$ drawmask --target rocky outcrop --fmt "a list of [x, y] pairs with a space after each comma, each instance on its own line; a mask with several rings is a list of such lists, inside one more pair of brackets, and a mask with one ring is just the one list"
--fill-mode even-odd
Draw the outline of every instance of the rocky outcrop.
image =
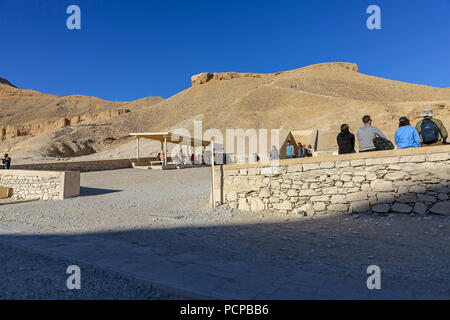
[[77, 125], [83, 123], [88, 123], [103, 119], [108, 119], [122, 114], [132, 112], [128, 109], [118, 109], [114, 110], [109, 110], [98, 113], [91, 112], [68, 119], [66, 118], [61, 118], [56, 120], [36, 121], [18, 126], [6, 126], [0, 127], [0, 139], [1, 141], [21, 136], [36, 135], [49, 131], [73, 125]]
[[10, 86], [16, 88], [16, 87], [12, 84], [6, 79], [0, 77], [0, 84]]
[[263, 76], [262, 74], [248, 73], [226, 72], [222, 73], [202, 73], [195, 75], [191, 77], [192, 85], [193, 86], [197, 86], [202, 85], [207, 82], [211, 80], [230, 80], [240, 78], [259, 78]]

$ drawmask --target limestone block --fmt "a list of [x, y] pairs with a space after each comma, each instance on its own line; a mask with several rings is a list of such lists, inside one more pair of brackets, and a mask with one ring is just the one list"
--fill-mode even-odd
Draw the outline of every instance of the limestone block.
[[428, 207], [422, 202], [416, 202], [413, 209], [413, 212], [417, 214], [426, 214], [428, 210]]
[[396, 201], [402, 203], [412, 203], [417, 201], [417, 196], [414, 194], [404, 194], [399, 197]]
[[449, 200], [449, 196], [445, 193], [439, 193], [438, 195], [438, 199], [442, 201], [447, 200]]
[[365, 200], [361, 201], [351, 202], [351, 211], [354, 212], [359, 213], [366, 212], [370, 210], [370, 204], [368, 200]]
[[322, 191], [324, 195], [331, 195], [338, 194], [338, 188], [336, 187], [331, 187], [327, 188], [324, 188]]
[[414, 155], [410, 156], [401, 156], [400, 158], [400, 162], [405, 163], [418, 163], [426, 161], [426, 155]]
[[250, 207], [249, 206], [246, 198], [240, 198], [239, 200], [238, 209], [246, 211], [249, 211], [250, 209]]
[[303, 216], [310, 216], [314, 214], [315, 213], [312, 205], [310, 204], [305, 204], [300, 207], [295, 209], [293, 212], [294, 213]]
[[289, 197], [295, 197], [299, 195], [299, 194], [296, 190], [292, 190], [292, 189], [288, 191], [287, 194]]
[[365, 159], [365, 164], [368, 166], [373, 165], [386, 164], [399, 163], [400, 159], [399, 157], [390, 157], [386, 158], [371, 158]]
[[321, 163], [320, 164], [320, 168], [325, 169], [330, 169], [335, 167], [335, 162], [323, 162]]
[[330, 196], [314, 196], [310, 198], [310, 201], [313, 202], [328, 202], [330, 200], [329, 197]]
[[352, 180], [352, 176], [351, 176], [347, 174], [342, 174], [344, 175], [341, 175], [340, 179], [345, 182], [348, 182]]
[[391, 181], [387, 181], [379, 179], [372, 181], [370, 185], [372, 190], [376, 192], [387, 192], [394, 191], [394, 189], [393, 185]]
[[269, 202], [272, 203], [279, 203], [280, 201], [281, 200], [277, 197], [272, 196], [272, 197], [269, 198]]
[[248, 170], [248, 175], [255, 176], [259, 175], [261, 170], [260, 168], [251, 168], [249, 169]]
[[366, 192], [362, 191], [363, 192], [359, 192], [348, 194], [347, 195], [347, 200], [351, 202], [361, 201], [362, 200], [366, 200], [368, 197]]
[[354, 160], [351, 160], [350, 163], [352, 167], [364, 166], [365, 164], [364, 160], [362, 159], [358, 159]]
[[409, 189], [410, 192], [417, 193], [426, 193], [427, 189], [426, 187], [419, 185], [414, 185], [416, 186], [411, 186]]
[[346, 204], [331, 204], [327, 206], [327, 211], [331, 213], [344, 213], [348, 212], [349, 206]]
[[338, 168], [348, 167], [350, 166], [350, 162], [348, 161], [339, 161], [335, 163], [335, 167]]
[[384, 179], [388, 181], [392, 181], [403, 180], [407, 178], [407, 176], [404, 172], [398, 171], [397, 172], [387, 173], [389, 174], [385, 175]]
[[372, 211], [376, 212], [377, 213], [385, 213], [389, 212], [391, 208], [390, 204], [380, 204], [372, 207]]
[[431, 213], [443, 215], [450, 216], [450, 201], [443, 201], [435, 204], [430, 210]]
[[406, 204], [400, 203], [394, 203], [391, 207], [391, 211], [401, 213], [410, 213], [412, 211], [412, 207]]
[[292, 203], [288, 201], [286, 201], [279, 203], [275, 203], [273, 204], [273, 208], [277, 210], [286, 210], [291, 211], [292, 209]]
[[417, 196], [419, 201], [424, 202], [430, 202], [435, 203], [436, 201], [436, 197], [424, 194], [418, 194]]
[[331, 203], [334, 204], [344, 204], [348, 203], [347, 198], [345, 195], [333, 195], [330, 200]]
[[226, 196], [226, 199], [229, 201], [236, 201], [238, 199], [238, 195], [237, 192], [233, 191], [229, 192]]
[[269, 198], [270, 196], [270, 192], [266, 189], [262, 189], [259, 193], [259, 197], [262, 198]]
[[320, 193], [314, 190], [310, 189], [305, 189], [307, 190], [301, 190], [299, 194], [300, 197], [305, 196], [315, 196], [320, 195]]
[[307, 171], [320, 169], [320, 165], [317, 163], [310, 163], [308, 164], [303, 164], [303, 171]]
[[450, 152], [446, 152], [448, 153], [439, 153], [431, 154], [427, 155], [427, 161], [431, 161], [433, 162], [438, 161], [442, 161], [449, 160], [450, 158]]
[[281, 188], [281, 184], [279, 182], [275, 181], [271, 181], [270, 185], [271, 189], [278, 190], [282, 189]]
[[265, 210], [265, 206], [261, 199], [257, 198], [251, 198], [250, 205], [251, 211], [256, 212], [264, 211]]
[[322, 212], [326, 210], [327, 208], [325, 204], [326, 203], [320, 202], [316, 202], [318, 203], [314, 203], [313, 207], [316, 212]]
[[376, 197], [377, 197], [379, 205], [380, 204], [385, 204], [392, 203], [396, 200], [395, 199], [396, 194], [394, 193], [377, 193]]
[[360, 183], [364, 181], [365, 181], [365, 177], [363, 176], [354, 176], [352, 179], [353, 182]]
[[296, 164], [298, 165], [291, 165], [287, 167], [287, 172], [289, 173], [298, 172], [302, 172], [303, 170], [303, 168], [301, 164]]

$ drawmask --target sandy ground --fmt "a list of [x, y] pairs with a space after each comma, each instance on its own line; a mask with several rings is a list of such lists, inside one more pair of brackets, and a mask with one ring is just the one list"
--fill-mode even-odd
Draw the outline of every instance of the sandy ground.
[[383, 274], [383, 284], [386, 289], [398, 291], [405, 289], [415, 292], [418, 298], [450, 297], [450, 246], [449, 217], [410, 215], [329, 215], [308, 218], [291, 215], [281, 216], [267, 212], [260, 214], [251, 214], [238, 211], [229, 211], [219, 208], [215, 210], [210, 209], [208, 203], [210, 191], [210, 168], [197, 168], [175, 171], [151, 171], [130, 169], [105, 172], [82, 173], [81, 178], [81, 196], [77, 198], [51, 202], [24, 202], [0, 201], [0, 223], [18, 223], [32, 227], [42, 233], [97, 233], [104, 237], [153, 247], [168, 257], [188, 253], [232, 261], [250, 262], [262, 266], [271, 265], [294, 271], [301, 270], [355, 279], [367, 278], [366, 268], [373, 264], [380, 266]]
[[[0, 244], [0, 266], [1, 270], [0, 283], [0, 299], [15, 300], [45, 300], [49, 299], [66, 300], [108, 300], [112, 299], [133, 300], [180, 299], [180, 297], [168, 295], [150, 286], [116, 274], [71, 261], [58, 258], [54, 258], [38, 254], [25, 250], [7, 245]], [[67, 267], [74, 264], [79, 265], [81, 272], [81, 288], [77, 290], [67, 290], [66, 280], [70, 275], [66, 274]]]

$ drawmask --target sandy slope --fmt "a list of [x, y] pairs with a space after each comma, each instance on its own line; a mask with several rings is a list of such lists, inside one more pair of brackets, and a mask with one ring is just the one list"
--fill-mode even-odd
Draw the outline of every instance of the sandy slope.
[[[0, 149], [7, 149], [18, 154], [29, 153], [35, 158], [42, 154], [53, 154], [55, 140], [62, 143], [91, 140], [94, 150], [107, 152], [108, 156], [98, 153], [98, 157], [125, 155], [133, 149], [134, 144], [127, 136], [128, 132], [144, 131], [148, 132], [180, 128], [192, 129], [193, 119], [202, 120], [204, 129], [215, 128], [222, 130], [229, 128], [260, 128], [309, 129], [315, 127], [320, 129], [319, 150], [332, 150], [336, 148], [335, 138], [342, 123], [348, 123], [354, 132], [361, 124], [361, 117], [366, 114], [372, 115], [375, 125], [382, 129], [392, 140], [399, 116], [408, 115], [413, 122], [419, 119], [420, 111], [426, 107], [431, 107], [446, 126], [450, 128], [450, 89], [437, 88], [389, 80], [366, 75], [359, 73], [357, 65], [346, 63], [329, 63], [315, 65], [290, 71], [224, 80], [213, 79], [201, 85], [196, 85], [181, 92], [168, 99], [153, 103], [147, 99], [123, 103], [120, 104], [133, 112], [107, 119], [99, 120], [90, 125], [81, 125], [57, 130], [32, 138], [20, 137], [0, 144]], [[62, 113], [74, 112], [75, 101], [65, 100], [65, 108]], [[15, 97], [15, 106], [29, 104], [28, 97]], [[8, 109], [3, 103], [0, 115], [0, 123], [4, 121]], [[107, 108], [116, 104], [100, 101], [97, 105]], [[158, 150], [155, 146], [143, 151], [148, 153]], [[85, 98], [91, 101], [98, 98]], [[70, 99], [58, 97], [53, 99]], [[86, 110], [91, 107], [87, 103]]]

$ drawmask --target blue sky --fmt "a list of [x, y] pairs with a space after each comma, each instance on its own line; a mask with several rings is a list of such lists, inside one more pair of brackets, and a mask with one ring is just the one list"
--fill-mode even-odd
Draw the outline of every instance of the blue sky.
[[[440, 87], [450, 87], [450, 0], [417, 1], [413, 0], [345, 0], [271, 1], [235, 0], [221, 1], [211, 0], [173, 1], [63, 0], [0, 0], [0, 75], [20, 87], [60, 95], [81, 94], [95, 96], [110, 100], [132, 100], [149, 96], [162, 96], [166, 98], [190, 86], [190, 75], [202, 72], [273, 72], [293, 69], [319, 62], [342, 61], [359, 63], [360, 72], [391, 79]], [[81, 30], [68, 30], [66, 26], [66, 8], [74, 3], [81, 8]], [[368, 30], [366, 8], [372, 4], [381, 6], [382, 30]]]

